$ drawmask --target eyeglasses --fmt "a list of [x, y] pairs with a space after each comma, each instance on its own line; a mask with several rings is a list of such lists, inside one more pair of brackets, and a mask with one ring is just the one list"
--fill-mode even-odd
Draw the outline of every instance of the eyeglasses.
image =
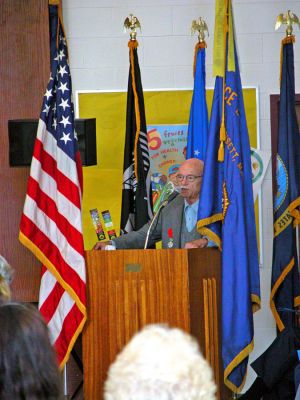
[[176, 177], [179, 182], [181, 182], [185, 179], [190, 183], [194, 182], [197, 178], [201, 178], [202, 176], [203, 175], [198, 176], [192, 175], [187, 175], [177, 174], [177, 176]]

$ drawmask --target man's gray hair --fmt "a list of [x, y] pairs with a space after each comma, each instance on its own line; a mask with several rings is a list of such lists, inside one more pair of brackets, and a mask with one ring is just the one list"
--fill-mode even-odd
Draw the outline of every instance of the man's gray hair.
[[215, 400], [216, 387], [212, 377], [212, 371], [209, 365], [202, 355], [195, 339], [178, 328], [170, 328], [164, 325], [148, 325], [140, 332], [136, 334], [117, 357], [115, 361], [110, 367], [104, 390], [104, 400]]

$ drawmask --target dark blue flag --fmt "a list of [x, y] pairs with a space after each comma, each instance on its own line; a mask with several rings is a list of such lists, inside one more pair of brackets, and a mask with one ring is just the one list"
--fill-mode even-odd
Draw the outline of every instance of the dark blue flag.
[[289, 311], [300, 304], [299, 289], [299, 279], [295, 227], [300, 221], [300, 216], [298, 208], [300, 203], [300, 139], [295, 107], [294, 59], [293, 50], [294, 37], [290, 36], [282, 41], [282, 58], [279, 123], [276, 164], [276, 192], [274, 200], [274, 231], [273, 250], [272, 283], [270, 306], [279, 330], [283, 330], [286, 326], [290, 327], [294, 325], [294, 314]]
[[206, 152], [208, 131], [208, 116], [206, 98], [206, 91], [205, 56], [205, 49], [206, 45], [205, 42], [201, 42], [196, 45], [195, 52], [196, 61], [194, 81], [194, 88], [190, 112], [187, 140], [187, 150], [186, 159], [194, 157], [204, 160]]
[[250, 148], [238, 62], [234, 41], [232, 42], [235, 67], [233, 71], [228, 69], [228, 41], [227, 39], [225, 63], [225, 82], [223, 77], [217, 76], [215, 85], [203, 179], [198, 215], [198, 230], [217, 243], [222, 252], [222, 354], [224, 369], [224, 382], [233, 392], [238, 392], [242, 389], [245, 379], [248, 360], [248, 356], [253, 347], [253, 310], [260, 307], [260, 298], [259, 268], [252, 186], [251, 159]]

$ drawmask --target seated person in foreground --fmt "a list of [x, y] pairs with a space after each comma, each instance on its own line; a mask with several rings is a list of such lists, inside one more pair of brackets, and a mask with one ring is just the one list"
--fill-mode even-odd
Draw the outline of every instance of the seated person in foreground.
[[0, 255], [0, 305], [10, 300], [11, 296], [10, 286], [12, 279], [13, 274], [13, 270], [4, 257]]
[[114, 363], [110, 366], [104, 390], [104, 400], [215, 400], [216, 387], [213, 381], [211, 368], [200, 352], [196, 340], [186, 333], [176, 328], [171, 329], [163, 325], [149, 325], [134, 336], [117, 357]]
[[63, 400], [62, 387], [62, 382], [57, 363], [55, 353], [50, 343], [47, 327], [39, 311], [30, 305], [25, 305], [18, 303], [7, 303], [0, 306], [0, 388], [0, 400]]
[[[152, 247], [157, 242], [162, 240], [162, 248], [202, 248], [208, 246], [213, 246], [214, 244], [204, 237], [199, 234], [196, 227], [199, 198], [203, 173], [204, 163], [196, 158], [192, 158], [183, 162], [180, 166], [177, 175], [177, 182], [181, 189], [181, 193], [163, 208], [154, 222], [151, 228], [149, 236], [148, 247]], [[113, 244], [118, 249], [127, 249], [144, 248], [150, 224], [150, 221], [140, 229], [114, 239]], [[99, 242], [94, 246], [94, 250], [105, 249], [105, 245], [112, 244], [112, 242]]]
[[294, 327], [286, 327], [275, 339], [271, 344], [251, 365], [258, 376], [247, 392], [240, 397], [241, 400], [295, 400], [294, 371], [299, 362], [297, 351], [300, 349], [300, 328]]

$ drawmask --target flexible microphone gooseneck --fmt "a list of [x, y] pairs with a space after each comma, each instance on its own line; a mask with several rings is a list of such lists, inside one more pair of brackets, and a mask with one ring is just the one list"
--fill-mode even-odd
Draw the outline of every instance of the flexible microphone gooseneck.
[[147, 249], [150, 233], [153, 225], [155, 221], [157, 221], [159, 215], [162, 209], [174, 199], [179, 193], [175, 191], [169, 196], [170, 197], [163, 202], [162, 202], [160, 206], [152, 219], [152, 220], [147, 231], [144, 247], [144, 249]]

